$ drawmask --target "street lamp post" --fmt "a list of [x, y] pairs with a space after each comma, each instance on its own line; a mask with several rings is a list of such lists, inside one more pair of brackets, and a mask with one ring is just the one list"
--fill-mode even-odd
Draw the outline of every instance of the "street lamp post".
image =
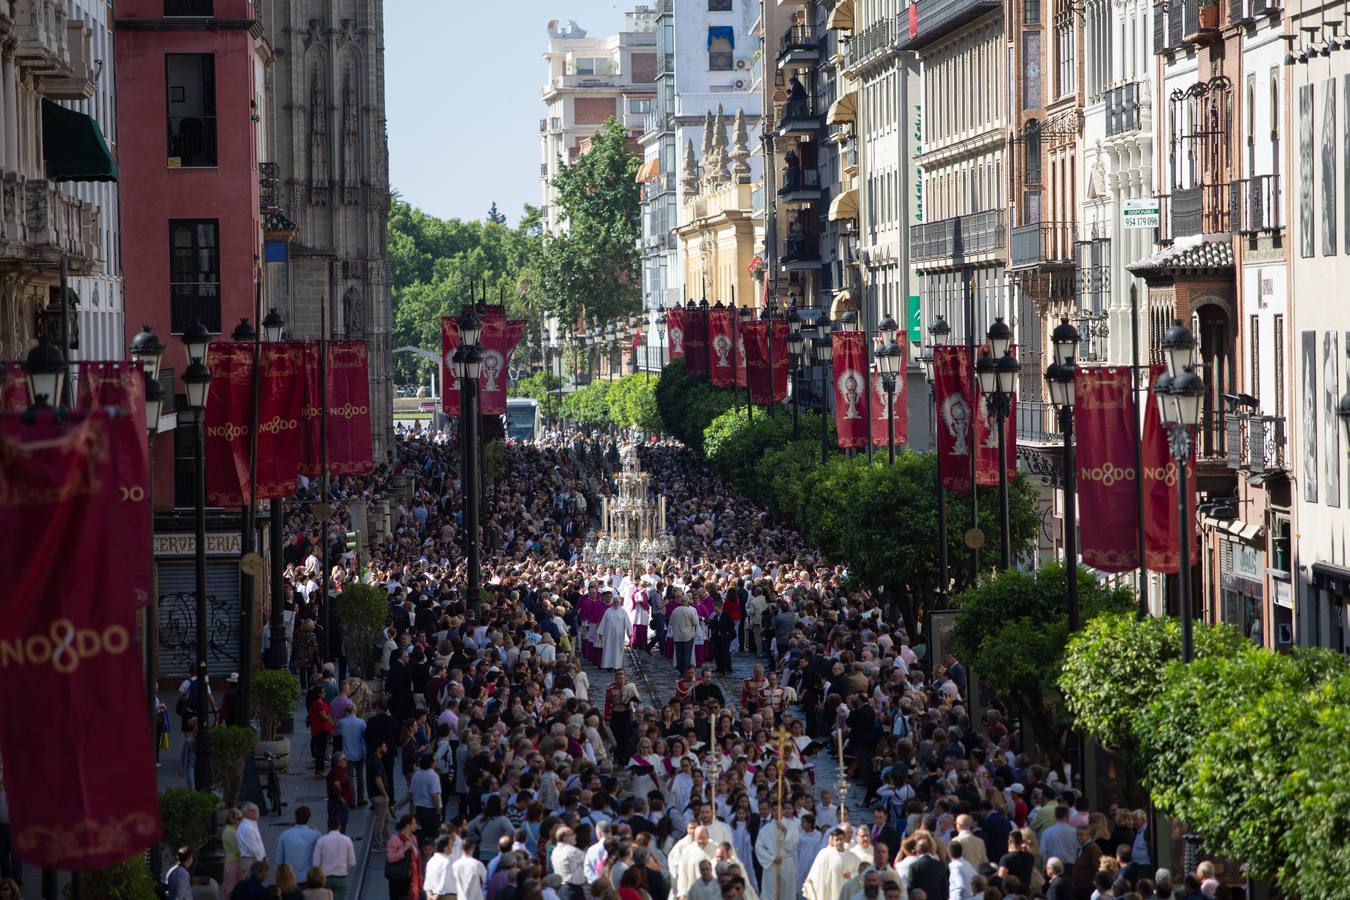
[[211, 790], [212, 756], [209, 735], [209, 713], [207, 609], [206, 595], [205, 518], [206, 497], [204, 455], [204, 412], [207, 400], [211, 375], [204, 361], [210, 338], [208, 330], [198, 321], [186, 329], [182, 336], [190, 362], [183, 376], [189, 407], [194, 411], [195, 542], [196, 686], [196, 742], [195, 789]]
[[478, 379], [482, 364], [482, 356], [478, 343], [482, 324], [469, 309], [459, 317], [459, 332], [461, 343], [452, 358], [461, 392], [461, 444], [463, 500], [463, 518], [465, 554], [468, 564], [467, 609], [476, 613], [481, 604], [477, 455], [476, 451], [478, 426], [476, 404]]
[[751, 321], [753, 313], [752, 307], [747, 305], [737, 308], [736, 314], [739, 325], [739, 331], [737, 339], [737, 351], [742, 357], [742, 364], [746, 373], [746, 386], [747, 422], [753, 422], [753, 395], [750, 384], [750, 375], [747, 357], [744, 352], [744, 327]]
[[899, 347], [892, 338], [890, 342], [877, 351], [876, 356], [887, 399], [886, 413], [887, 429], [888, 463], [894, 466], [895, 458], [894, 406], [894, 397], [896, 382], [902, 355]]
[[766, 321], [766, 344], [768, 368], [769, 400], [767, 407], [767, 415], [772, 418], [776, 404], [773, 398], [774, 390], [774, 365], [773, 360], [774, 336], [774, 315], [776, 311], [776, 299], [771, 295], [767, 300], [761, 317]]
[[1020, 367], [1011, 353], [1012, 331], [999, 316], [988, 330], [986, 337], [991, 352], [982, 353], [976, 365], [976, 371], [989, 414], [994, 418], [997, 436], [999, 480], [1001, 567], [1006, 570], [1011, 567], [1011, 537], [1009, 531], [1009, 505], [1005, 432], [1005, 426], [1015, 394], [1017, 374]]
[[[929, 385], [933, 427], [933, 452], [937, 453], [937, 430], [940, 426], [940, 413], [936, 403], [934, 367], [937, 348], [946, 346], [950, 340], [951, 328], [942, 316], [938, 315], [928, 328], [931, 343], [923, 357], [926, 379]], [[935, 480], [939, 537], [939, 598], [940, 608], [946, 608], [945, 600], [950, 582], [948, 552], [948, 535], [945, 494], [940, 462], [935, 468]]]
[[1080, 615], [1077, 577], [1078, 565], [1078, 546], [1076, 500], [1076, 457], [1073, 431], [1074, 423], [1076, 356], [1079, 339], [1078, 331], [1065, 319], [1053, 330], [1054, 363], [1047, 369], [1046, 378], [1052, 402], [1057, 407], [1063, 444], [1065, 550], [1069, 628], [1071, 633], [1076, 633], [1080, 624]]
[[815, 362], [820, 365], [822, 372], [822, 400], [820, 438], [822, 466], [827, 463], [829, 451], [828, 442], [828, 428], [829, 410], [828, 391], [832, 368], [832, 340], [828, 319], [821, 318], [819, 332], [812, 340]]
[[[149, 499], [150, 530], [153, 537], [154, 523], [153, 488], [154, 460], [154, 443], [166, 393], [158, 380], [161, 361], [166, 348], [148, 325], [144, 325], [131, 343], [130, 355], [142, 368], [144, 382], [147, 436], [147, 479], [146, 494]], [[155, 650], [157, 642], [157, 600], [152, 592], [151, 602], [147, 604], [144, 613], [144, 645], [148, 709], [150, 713], [152, 744], [158, 754], [156, 715], [158, 703], [156, 684]], [[153, 579], [154, 563], [152, 546], [150, 564]]]
[[[283, 555], [284, 501], [279, 498], [269, 499], [269, 543], [270, 581], [269, 652], [264, 664], [269, 668], [283, 668], [287, 665], [286, 632], [284, 618], [284, 560]], [[286, 319], [273, 307], [262, 320], [263, 336], [268, 343], [281, 342]]]
[[792, 437], [795, 441], [799, 435], [799, 378], [801, 373], [803, 349], [806, 343], [805, 337], [799, 328], [795, 327], [795, 322], [793, 329], [788, 333], [787, 342], [791, 378], [792, 408]]
[[1175, 320], [1163, 338], [1162, 345], [1168, 371], [1155, 383], [1155, 393], [1163, 422], [1169, 429], [1169, 447], [1177, 468], [1178, 508], [1180, 543], [1178, 554], [1178, 594], [1182, 628], [1183, 662], [1189, 663], [1194, 658], [1190, 560], [1191, 538], [1188, 497], [1189, 490], [1187, 469], [1193, 446], [1193, 429], [1200, 424], [1205, 393], [1204, 381], [1191, 370], [1195, 346], [1194, 335], [1179, 321]]

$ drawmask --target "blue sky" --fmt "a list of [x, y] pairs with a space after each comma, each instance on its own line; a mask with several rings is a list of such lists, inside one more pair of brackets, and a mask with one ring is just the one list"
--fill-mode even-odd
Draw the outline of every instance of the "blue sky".
[[573, 19], [595, 37], [621, 29], [624, 11], [638, 4], [633, 0], [389, 0], [385, 3], [386, 89], [391, 186], [411, 203], [439, 217], [482, 218], [494, 201], [514, 226], [524, 203], [540, 203], [538, 121], [546, 110], [538, 95], [545, 76], [546, 24], [552, 19]]

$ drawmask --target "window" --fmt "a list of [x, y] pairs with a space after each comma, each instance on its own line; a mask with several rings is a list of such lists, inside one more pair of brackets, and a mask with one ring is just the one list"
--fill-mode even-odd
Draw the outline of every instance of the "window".
[[627, 103], [629, 114], [646, 114], [652, 111], [652, 99], [629, 99]]
[[710, 35], [708, 42], [709, 54], [709, 71], [731, 71], [733, 67], [733, 48], [732, 41], [726, 37]]
[[1252, 395], [1259, 398], [1261, 394], [1260, 367], [1260, 318], [1256, 315], [1250, 315], [1249, 338], [1251, 361], [1251, 366], [1249, 390]]
[[213, 8], [214, 0], [164, 0], [164, 16], [169, 17], [212, 17], [214, 13]]
[[1042, 178], [1041, 163], [1041, 145], [1040, 124], [1038, 120], [1032, 120], [1026, 123], [1024, 146], [1025, 156], [1025, 181], [1029, 184], [1039, 184]]
[[707, 11], [732, 11], [732, 0], [708, 0]]
[[218, 220], [170, 220], [170, 248], [171, 333], [179, 334], [198, 319], [213, 333], [221, 332], [220, 287], [220, 269]]
[[1075, 54], [1075, 33], [1073, 25], [1073, 11], [1057, 12], [1055, 28], [1055, 48], [1056, 58], [1055, 81], [1055, 93], [1058, 98], [1074, 91], [1076, 83]]
[[1285, 348], [1284, 315], [1273, 315], [1274, 367], [1274, 388], [1275, 394], [1273, 403], [1275, 416], [1280, 417], [1285, 416]]
[[1039, 24], [1041, 19], [1040, 10], [1040, 0], [1024, 0], [1024, 23], [1029, 24]]
[[606, 57], [576, 57], [573, 61], [573, 74], [577, 75], [594, 76], [615, 74], [616, 67], [611, 59]]
[[217, 165], [216, 122], [216, 105], [214, 75], [214, 57], [210, 54], [167, 54], [166, 61], [168, 148], [168, 167], [213, 167]]

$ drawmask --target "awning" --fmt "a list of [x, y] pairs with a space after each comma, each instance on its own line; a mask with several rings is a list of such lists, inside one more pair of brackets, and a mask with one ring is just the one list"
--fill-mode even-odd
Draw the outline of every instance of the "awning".
[[830, 316], [832, 320], [837, 321], [841, 319], [844, 313], [852, 310], [856, 310], [856, 307], [852, 300], [851, 292], [846, 288], [837, 292], [831, 301]]
[[731, 49], [734, 49], [734, 27], [730, 26], [709, 26], [707, 40], [708, 44], [708, 49], [711, 49], [715, 40], [722, 39], [727, 41]]
[[97, 123], [88, 115], [62, 107], [52, 101], [43, 99], [43, 152], [46, 165], [46, 176], [53, 181], [117, 181], [118, 170]]
[[854, 26], [854, 19], [853, 0], [838, 0], [828, 16], [826, 25], [829, 30], [852, 30]]
[[850, 91], [837, 98], [829, 108], [827, 115], [827, 124], [834, 125], [848, 124], [855, 121], [857, 97], [856, 91]]
[[858, 197], [856, 189], [848, 189], [837, 195], [831, 202], [828, 217], [829, 221], [836, 221], [848, 219], [856, 219], [858, 215]]
[[659, 157], [654, 157], [643, 162], [637, 173], [635, 180], [640, 183], [646, 183], [655, 180], [659, 174], [660, 162]]
[[1338, 565], [1321, 562], [1314, 562], [1311, 567], [1312, 586], [1316, 589], [1335, 595], [1345, 596], [1350, 594], [1350, 570]]

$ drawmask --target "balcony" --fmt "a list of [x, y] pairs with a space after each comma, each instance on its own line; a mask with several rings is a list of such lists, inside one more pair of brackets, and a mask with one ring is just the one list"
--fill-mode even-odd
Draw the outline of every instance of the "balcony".
[[1260, 474], [1289, 468], [1286, 453], [1286, 423], [1283, 417], [1230, 413], [1225, 420], [1225, 450], [1229, 468], [1253, 474]]
[[[901, 13], [895, 32], [896, 48], [901, 51], [916, 51], [932, 45], [967, 24], [990, 12], [1002, 10], [1002, 3], [997, 0], [928, 0], [917, 5], [917, 28], [912, 38], [909, 31], [907, 10]], [[1036, 0], [1030, 0], [1026, 4], [1029, 21], [1039, 21], [1039, 14], [1032, 11]]]
[[819, 235], [812, 235], [800, 234], [790, 236], [785, 239], [783, 252], [780, 262], [783, 271], [812, 271], [820, 266]]
[[658, 56], [657, 76], [673, 75], [675, 71], [674, 53], [663, 53]]
[[1105, 101], [1106, 123], [1106, 134], [1108, 138], [1140, 130], [1140, 82], [1131, 82], [1106, 91]]
[[729, 51], [716, 51], [708, 53], [709, 65], [709, 71], [732, 71], [734, 68], [734, 54]]
[[79, 19], [68, 19], [63, 3], [52, 0], [29, 0], [24, 4], [10, 5], [14, 21], [13, 37], [18, 43], [12, 44], [14, 60], [20, 70], [28, 70], [35, 77], [37, 93], [52, 99], [86, 99], [94, 95], [92, 33]]
[[217, 145], [216, 120], [214, 116], [169, 117], [168, 164], [169, 168], [213, 167], [217, 165]]
[[811, 136], [820, 130], [823, 112], [806, 96], [786, 101], [780, 109], [778, 120], [778, 135], [783, 136], [797, 135], [802, 136]]
[[969, 255], [990, 253], [1006, 247], [1006, 231], [1003, 210], [988, 210], [981, 212], [910, 226], [910, 252], [912, 261], [932, 263], [920, 268], [935, 268], [945, 265], [958, 265]]
[[1229, 185], [1220, 183], [1175, 190], [1171, 198], [1171, 234], [1173, 238], [1207, 234], [1226, 233], [1229, 228], [1229, 212], [1230, 206]]
[[259, 166], [260, 198], [260, 209], [265, 210], [281, 209], [282, 190], [279, 165], [274, 162], [261, 162]]
[[1014, 269], [1024, 269], [1072, 267], [1074, 260], [1076, 225], [1072, 222], [1041, 222], [1012, 228], [1009, 243], [1010, 266]]
[[1234, 231], [1246, 235], [1277, 231], [1284, 227], [1282, 187], [1279, 174], [1270, 174], [1243, 179], [1230, 183], [1230, 222]]
[[1023, 400], [1019, 397], [1016, 404], [1017, 440], [1018, 444], [1047, 445], [1062, 445], [1063, 437], [1059, 431], [1057, 413], [1053, 404], [1038, 400]]
[[818, 169], [796, 166], [781, 170], [781, 185], [778, 190], [780, 200], [789, 204], [804, 204], [820, 200], [821, 188]]
[[1206, 43], [1219, 38], [1219, 5], [1215, 4], [1201, 6], [1199, 0], [1181, 0], [1181, 16], [1183, 40], [1188, 43]]
[[780, 69], [788, 65], [815, 65], [820, 59], [819, 38], [814, 27], [806, 25], [796, 25], [787, 29], [782, 38], [776, 59]]
[[89, 274], [97, 269], [100, 258], [100, 209], [96, 206], [68, 197], [57, 184], [46, 179], [25, 179], [13, 173], [6, 173], [0, 187], [0, 243], [10, 246], [9, 255], [39, 266], [55, 269], [64, 255], [67, 259], [74, 274]]
[[868, 63], [894, 49], [896, 30], [896, 20], [888, 17], [879, 19], [858, 34], [849, 42], [845, 56], [845, 68], [848, 69]]
[[547, 130], [547, 119], [542, 117], [539, 121], [539, 132], [544, 134]]

